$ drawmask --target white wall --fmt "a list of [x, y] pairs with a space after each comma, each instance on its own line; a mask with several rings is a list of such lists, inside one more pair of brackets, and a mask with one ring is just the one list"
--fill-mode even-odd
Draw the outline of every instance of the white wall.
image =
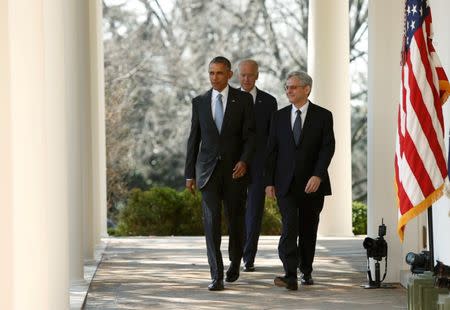
[[386, 282], [399, 282], [400, 278], [399, 266], [403, 260], [399, 238], [397, 234], [397, 226], [398, 214], [394, 189], [394, 154], [395, 150], [396, 114], [399, 98], [400, 76], [400, 54], [402, 38], [402, 19], [404, 6], [401, 1], [383, 0], [369, 0], [369, 51], [368, 88], [369, 92], [368, 113], [368, 184], [367, 188], [368, 194], [368, 235], [375, 238], [378, 234], [378, 227], [383, 219], [387, 227], [388, 257], [389, 261]]
[[[432, 12], [434, 31], [434, 46], [439, 56], [448, 78], [450, 75], [450, 37], [448, 34], [450, 27], [450, 20], [448, 17], [448, 13], [450, 10], [450, 2], [447, 0], [430, 0]], [[442, 261], [447, 265], [450, 265], [450, 199], [444, 195], [438, 202], [433, 205], [433, 225], [434, 233], [435, 255], [435, 259]], [[448, 150], [448, 141], [450, 126], [450, 98], [444, 106], [445, 131], [446, 143]]]

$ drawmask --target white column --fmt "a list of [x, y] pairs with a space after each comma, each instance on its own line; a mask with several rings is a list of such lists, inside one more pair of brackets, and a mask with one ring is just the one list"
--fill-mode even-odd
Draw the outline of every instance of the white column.
[[[398, 282], [400, 278], [399, 267], [404, 259], [397, 231], [398, 212], [394, 189], [394, 158], [396, 138], [397, 118], [397, 111], [400, 91], [400, 55], [402, 39], [403, 16], [404, 2], [387, 0], [369, 0], [369, 79], [368, 134], [368, 235], [375, 238], [378, 234], [378, 227], [381, 223], [382, 217], [387, 227], [388, 257], [389, 262], [386, 282]], [[414, 224], [412, 222], [407, 229], [406, 240], [410, 241], [417, 238], [409, 237], [409, 231]]]
[[7, 191], [6, 213], [12, 219], [10, 228], [13, 245], [9, 255], [12, 262], [9, 266], [12, 279], [10, 286], [11, 298], [6, 297], [13, 309], [67, 309], [69, 304], [68, 283], [68, 199], [67, 191], [68, 175], [67, 132], [66, 128], [67, 108], [65, 101], [63, 12], [62, 2], [58, 0], [29, 1], [23, 0], [7, 1], [7, 19], [6, 36], [1, 39], [7, 41], [9, 53], [9, 65], [5, 66], [9, 73], [9, 79], [6, 101], [2, 106], [7, 108], [9, 116], [8, 143], [6, 159], [10, 156], [9, 181], [6, 186]]
[[93, 195], [92, 172], [92, 160], [91, 156], [92, 152], [91, 145], [92, 145], [91, 128], [91, 120], [90, 109], [91, 101], [82, 103], [82, 115], [81, 115], [83, 126], [81, 131], [82, 139], [82, 149], [81, 147], [82, 155], [83, 169], [82, 173], [83, 207], [83, 226], [84, 234], [83, 238], [84, 244], [84, 259], [90, 260], [94, 258], [95, 246], [95, 238], [93, 237], [94, 225], [93, 216], [94, 218], [94, 207], [92, 195]]
[[319, 235], [346, 236], [352, 236], [351, 207], [352, 203], [351, 174], [351, 121], [349, 65], [349, 27], [348, 0], [313, 0], [309, 4], [308, 61], [308, 71], [313, 79], [313, 88], [310, 100], [328, 109], [333, 113], [334, 123], [334, 130], [336, 141], [336, 150], [329, 170], [333, 195], [326, 198], [324, 208], [321, 215], [319, 230]]
[[0, 257], [0, 309], [12, 309], [13, 258], [12, 227], [13, 212], [12, 179], [13, 181], [12, 168], [13, 161], [12, 154], [12, 123], [11, 114], [12, 106], [10, 89], [11, 83], [10, 52], [11, 44], [10, 40], [11, 34], [9, 28], [9, 5], [8, 1], [0, 1], [0, 151], [0, 204], [1, 208], [0, 225], [0, 242], [2, 249], [2, 253]]
[[104, 67], [103, 32], [102, 27], [103, 23], [102, 4], [102, 0], [89, 1], [89, 12], [90, 10], [89, 22], [91, 67], [91, 114], [92, 134], [93, 178], [94, 224], [94, 235], [96, 244], [101, 243], [101, 237], [107, 236], [107, 200], [106, 195], [107, 191], [106, 184], [106, 145], [105, 122], [104, 72]]
[[[10, 37], [14, 34], [14, 40], [10, 40], [11, 76], [12, 152], [13, 161], [12, 165], [13, 181], [12, 186], [13, 234], [13, 282], [12, 286], [13, 294], [13, 308], [23, 309], [27, 307], [48, 308], [48, 301], [46, 297], [48, 290], [48, 281], [38, 282], [42, 279], [46, 279], [48, 272], [48, 237], [45, 231], [48, 224], [46, 219], [48, 211], [44, 195], [46, 188], [44, 180], [46, 168], [44, 138], [45, 119], [44, 114], [44, 55], [42, 3], [35, 2], [27, 6], [25, 1], [9, 2]], [[31, 292], [26, 298], [19, 299], [20, 292]], [[29, 260], [29, 253], [33, 253], [33, 261]], [[27, 84], [27, 93], [21, 90]], [[30, 242], [32, 237], [34, 242]]]
[[90, 103], [84, 107], [84, 119], [85, 125], [83, 136], [85, 137], [84, 144], [85, 150], [83, 155], [88, 166], [85, 169], [84, 184], [86, 204], [85, 215], [85, 229], [86, 233], [85, 244], [85, 256], [88, 260], [94, 258], [94, 254], [95, 248], [101, 243], [101, 238], [107, 236], [106, 219], [106, 157], [104, 93], [103, 48], [102, 19], [102, 0], [96, 0], [94, 1], [89, 1], [89, 23], [90, 79]]
[[[69, 181], [71, 177], [69, 173], [70, 155], [68, 146], [70, 142], [67, 123], [71, 117], [66, 98], [66, 78], [70, 73], [66, 71], [65, 64], [64, 1], [56, 0], [44, 0], [43, 5], [44, 35], [44, 56], [43, 63], [45, 67], [44, 76], [45, 80], [44, 88], [45, 133], [47, 169], [45, 173], [47, 186], [46, 190], [47, 218], [49, 247], [48, 252], [49, 260], [48, 281], [49, 285], [47, 298], [49, 298], [48, 309], [67, 309], [69, 301], [69, 203]], [[22, 291], [19, 298], [23, 299]]]
[[71, 282], [84, 280], [84, 245], [83, 207], [85, 202], [83, 198], [84, 193], [83, 191], [82, 172], [87, 163], [82, 158], [83, 147], [81, 134], [84, 127], [82, 120], [83, 107], [89, 106], [90, 100], [89, 94], [90, 90], [89, 67], [89, 29], [88, 25], [89, 17], [89, 13], [87, 1], [74, 0], [66, 1], [65, 11], [66, 47], [65, 53], [66, 57], [66, 70], [71, 73], [67, 75], [66, 82], [66, 100], [69, 106], [71, 118], [67, 121], [69, 129], [68, 138], [71, 142], [68, 146], [71, 165], [69, 171], [71, 177], [69, 182], [70, 246], [70, 278]]

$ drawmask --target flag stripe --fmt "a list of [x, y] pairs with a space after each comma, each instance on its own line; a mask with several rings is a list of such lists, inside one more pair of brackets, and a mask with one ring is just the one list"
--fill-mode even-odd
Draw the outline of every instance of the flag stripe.
[[[444, 156], [445, 152], [445, 147], [443, 139], [438, 140], [438, 136], [443, 134], [442, 127], [439, 122], [433, 122], [434, 117], [429, 114], [432, 113], [436, 116], [436, 108], [434, 105], [428, 109], [427, 104], [423, 99], [422, 95], [423, 93], [425, 98], [430, 98], [431, 94], [429, 93], [430, 87], [424, 84], [418, 84], [414, 77], [420, 74], [413, 74], [410, 70], [409, 79], [412, 91], [409, 98], [414, 98], [414, 100], [408, 100], [415, 112], [414, 114], [410, 112], [408, 116], [416, 118], [407, 124], [409, 131], [414, 138], [412, 143], [416, 144], [418, 148], [424, 152], [431, 150], [434, 156], [433, 158], [429, 157], [435, 162], [433, 163], [440, 171], [443, 177], [447, 172], [446, 165], [446, 161]], [[431, 167], [432, 161], [425, 161], [430, 164], [426, 169], [432, 173], [436, 172], [436, 167]], [[420, 158], [425, 159], [425, 153]], [[441, 184], [435, 184], [436, 188]], [[439, 101], [438, 96], [435, 100]], [[410, 65], [410, 59], [407, 64]], [[420, 118], [416, 116], [420, 114]], [[408, 127], [412, 125], [412, 129]], [[419, 123], [420, 127], [416, 125]]]
[[[411, 43], [411, 50], [410, 48], [412, 66], [420, 68], [420, 73], [425, 73], [425, 76], [421, 74], [415, 77], [420, 83], [427, 83], [419, 79], [425, 78], [428, 82], [428, 86], [432, 92], [432, 96], [425, 97], [434, 103], [439, 100], [438, 91], [437, 92], [438, 87], [435, 83], [432, 72], [434, 68], [430, 62], [428, 50], [429, 49], [420, 47], [428, 47], [426, 42], [427, 36], [426, 32], [418, 31], [414, 34], [414, 39]], [[422, 27], [423, 31], [426, 28]]]
[[401, 202], [400, 208], [400, 212], [403, 214], [405, 213], [412, 208], [413, 208], [413, 205], [409, 199], [409, 198], [402, 184], [399, 180], [399, 175], [398, 170], [399, 172], [398, 162], [396, 161], [395, 165], [395, 169], [396, 183], [398, 186], [397, 190], [399, 198], [399, 202]]

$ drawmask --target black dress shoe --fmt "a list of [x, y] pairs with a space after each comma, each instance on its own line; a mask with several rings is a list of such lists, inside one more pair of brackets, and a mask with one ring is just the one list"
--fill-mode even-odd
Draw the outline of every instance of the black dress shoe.
[[279, 287], [284, 287], [288, 289], [289, 290], [298, 290], [298, 284], [297, 280], [294, 280], [288, 279], [285, 277], [276, 277], [274, 280], [274, 284]]
[[209, 286], [208, 285], [208, 290], [211, 291], [217, 291], [224, 290], [224, 285], [223, 280], [213, 280]]
[[254, 272], [255, 270], [255, 268], [253, 264], [247, 263], [249, 264], [245, 264], [243, 271], [246, 272]]
[[225, 281], [228, 282], [234, 282], [238, 279], [240, 274], [239, 270], [240, 266], [238, 264], [234, 264], [232, 262], [229, 268], [226, 273], [226, 277]]
[[301, 280], [301, 284], [304, 285], [313, 285], [314, 283], [314, 282], [310, 274], [308, 274], [304, 275], [306, 274], [302, 275]]

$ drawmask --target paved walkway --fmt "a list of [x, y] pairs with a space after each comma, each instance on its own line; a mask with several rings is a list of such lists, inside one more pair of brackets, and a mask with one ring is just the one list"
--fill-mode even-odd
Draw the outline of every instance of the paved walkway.
[[[91, 284], [84, 309], [334, 309], [384, 309], [406, 309], [406, 290], [398, 285], [393, 289], [377, 289], [369, 290], [360, 288], [360, 284], [366, 284], [366, 268], [365, 253], [362, 247], [362, 238], [319, 238], [313, 275], [316, 285], [307, 287], [299, 286], [299, 291], [291, 291], [273, 286], [273, 278], [283, 273], [277, 253], [278, 237], [265, 236], [260, 239], [260, 247], [255, 264], [257, 271], [253, 273], [241, 273], [239, 280], [226, 286], [225, 291], [209, 292], [206, 288], [210, 281], [205, 249], [204, 237], [160, 237], [138, 238], [114, 238], [106, 239], [107, 245], [102, 260]], [[227, 261], [227, 238], [224, 236], [222, 245], [224, 261]]]

